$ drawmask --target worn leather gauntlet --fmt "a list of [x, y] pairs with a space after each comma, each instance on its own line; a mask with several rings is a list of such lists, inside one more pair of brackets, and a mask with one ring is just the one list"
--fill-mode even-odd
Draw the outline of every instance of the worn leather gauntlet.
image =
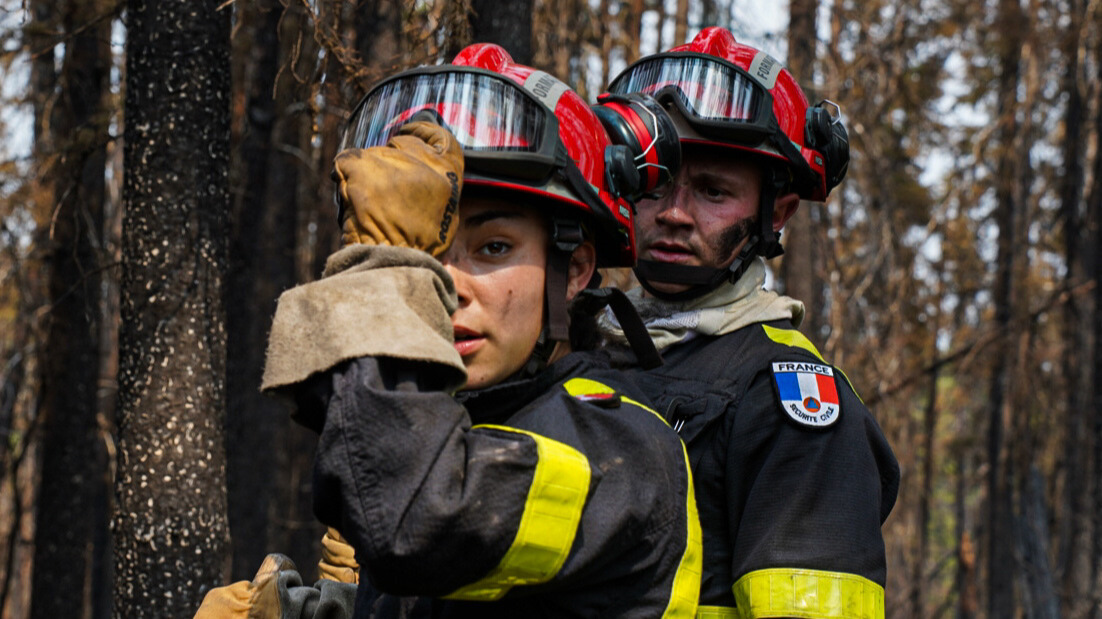
[[435, 256], [442, 254], [450, 245], [456, 230], [464, 164], [462, 148], [447, 128], [432, 123], [420, 121], [407, 124], [385, 145], [363, 149], [346, 149], [336, 156], [334, 173], [342, 206], [342, 247], [354, 244], [388, 245], [421, 249]]

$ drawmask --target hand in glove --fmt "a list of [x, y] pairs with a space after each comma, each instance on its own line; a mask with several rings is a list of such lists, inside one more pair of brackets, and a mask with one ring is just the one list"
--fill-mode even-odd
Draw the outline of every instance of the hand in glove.
[[252, 581], [241, 581], [211, 590], [206, 594], [200, 607], [195, 615], [195, 619], [256, 619], [267, 618], [278, 619], [281, 615], [280, 601], [278, 589], [278, 577], [281, 570], [295, 570], [295, 564], [286, 556], [279, 554], [268, 554]]
[[413, 122], [402, 127], [386, 146], [344, 150], [335, 157], [335, 179], [343, 205], [342, 248], [356, 243], [416, 248], [438, 257], [447, 249], [454, 237], [464, 164], [461, 146], [446, 128], [429, 122]]
[[354, 584], [358, 583], [359, 566], [354, 557], [354, 550], [333, 527], [329, 527], [322, 539], [321, 557], [319, 561], [319, 578]]

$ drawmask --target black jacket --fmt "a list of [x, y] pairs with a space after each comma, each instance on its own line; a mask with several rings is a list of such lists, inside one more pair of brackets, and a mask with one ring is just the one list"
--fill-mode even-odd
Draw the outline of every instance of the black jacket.
[[[637, 383], [688, 444], [704, 538], [704, 569], [700, 609], [714, 617], [849, 617], [857, 619], [884, 617], [885, 551], [880, 528], [896, 501], [900, 475], [898, 464], [880, 428], [843, 375], [826, 364], [808, 340], [786, 321], [753, 324], [721, 336], [698, 336], [663, 350], [665, 365], [653, 370], [633, 370]], [[835, 384], [837, 407], [832, 410], [825, 400], [782, 404], [780, 391], [803, 374], [803, 380], [821, 380], [825, 389]]]
[[345, 363], [313, 386], [317, 403], [324, 403], [325, 415], [315, 466], [315, 510], [320, 520], [340, 530], [356, 550], [362, 580], [356, 603], [356, 617], [692, 617], [698, 591], [700, 544], [684, 447], [662, 419], [629, 396], [617, 376], [602, 368], [592, 355], [572, 354], [538, 376], [463, 395], [464, 404], [432, 385], [433, 370], [420, 363], [368, 357]]

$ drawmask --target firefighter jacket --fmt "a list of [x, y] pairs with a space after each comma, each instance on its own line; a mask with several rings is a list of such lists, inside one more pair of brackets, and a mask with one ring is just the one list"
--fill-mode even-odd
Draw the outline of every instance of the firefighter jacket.
[[724, 317], [667, 310], [662, 317], [649, 306], [648, 326], [664, 319], [669, 326], [654, 338], [667, 344], [662, 350], [664, 365], [652, 370], [634, 370], [639, 385], [688, 445], [704, 539], [704, 557], [700, 617], [781, 617], [869, 619], [884, 617], [885, 549], [880, 528], [895, 503], [900, 475], [896, 458], [877, 423], [842, 373], [825, 362], [813, 345], [792, 324], [802, 316], [802, 304], [761, 289], [764, 271], [760, 265], [740, 281], [741, 291], [726, 285], [715, 294], [727, 296], [718, 310], [740, 309]]
[[[356, 617], [692, 617], [696, 610], [700, 573], [700, 535], [686, 453], [676, 433], [592, 353], [572, 353], [533, 377], [454, 397], [463, 371], [450, 343], [449, 303], [455, 303], [449, 276], [425, 253], [403, 248], [351, 247], [335, 254], [320, 284], [344, 281], [358, 290], [349, 298], [329, 289], [313, 296], [309, 283], [281, 296], [272, 334], [264, 385], [294, 397], [299, 421], [320, 431], [314, 474], [315, 512], [322, 522], [337, 529], [353, 545], [360, 572]], [[280, 594], [299, 614], [318, 606], [303, 602], [303, 592], [284, 587]], [[309, 340], [323, 334], [317, 324], [339, 325], [341, 342]], [[405, 333], [408, 338], [397, 347], [385, 338]], [[362, 322], [361, 306], [368, 306], [372, 322]], [[306, 350], [314, 345], [338, 350]]]

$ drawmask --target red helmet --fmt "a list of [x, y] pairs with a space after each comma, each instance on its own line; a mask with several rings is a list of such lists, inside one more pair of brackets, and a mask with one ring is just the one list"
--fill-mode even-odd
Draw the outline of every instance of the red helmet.
[[560, 207], [554, 215], [575, 219], [581, 215], [593, 225], [600, 264], [607, 266], [632, 266], [636, 260], [632, 205], [624, 198], [635, 193], [631, 188], [616, 187], [615, 175], [606, 174], [606, 151], [614, 146], [594, 111], [577, 93], [549, 74], [515, 62], [503, 48], [494, 44], [472, 44], [461, 51], [451, 64], [419, 68], [396, 75], [376, 85], [354, 111], [342, 144], [342, 148], [363, 148], [384, 144], [402, 124], [425, 116], [448, 127], [465, 149], [465, 186], [499, 188], [546, 199], [549, 204]]
[[823, 200], [844, 176], [849, 160], [848, 139], [837, 105], [826, 101], [811, 107], [793, 75], [771, 56], [753, 47], [738, 43], [728, 30], [717, 27], [704, 28], [690, 43], [642, 59], [625, 69], [608, 88], [613, 93], [643, 92], [652, 95], [670, 109], [682, 142], [714, 145], [743, 150], [765, 158], [784, 162], [791, 173], [794, 190], [804, 199]]
[[[448, 128], [464, 148], [464, 194], [471, 188], [486, 187], [535, 197], [534, 205], [549, 207], [551, 224], [546, 283], [547, 336], [532, 355], [538, 367], [551, 355], [555, 341], [568, 339], [567, 280], [572, 250], [584, 240], [583, 227], [591, 230], [600, 266], [634, 266], [636, 257], [632, 200], [661, 184], [663, 175], [671, 179], [681, 158], [673, 124], [658, 103], [641, 97], [619, 97], [599, 114], [568, 86], [547, 73], [514, 62], [502, 46], [477, 43], [462, 50], [451, 64], [413, 69], [380, 82], [364, 98], [353, 113], [340, 148], [369, 148], [386, 144], [402, 125], [415, 120], [430, 120]], [[611, 136], [604, 126], [616, 126]]]

